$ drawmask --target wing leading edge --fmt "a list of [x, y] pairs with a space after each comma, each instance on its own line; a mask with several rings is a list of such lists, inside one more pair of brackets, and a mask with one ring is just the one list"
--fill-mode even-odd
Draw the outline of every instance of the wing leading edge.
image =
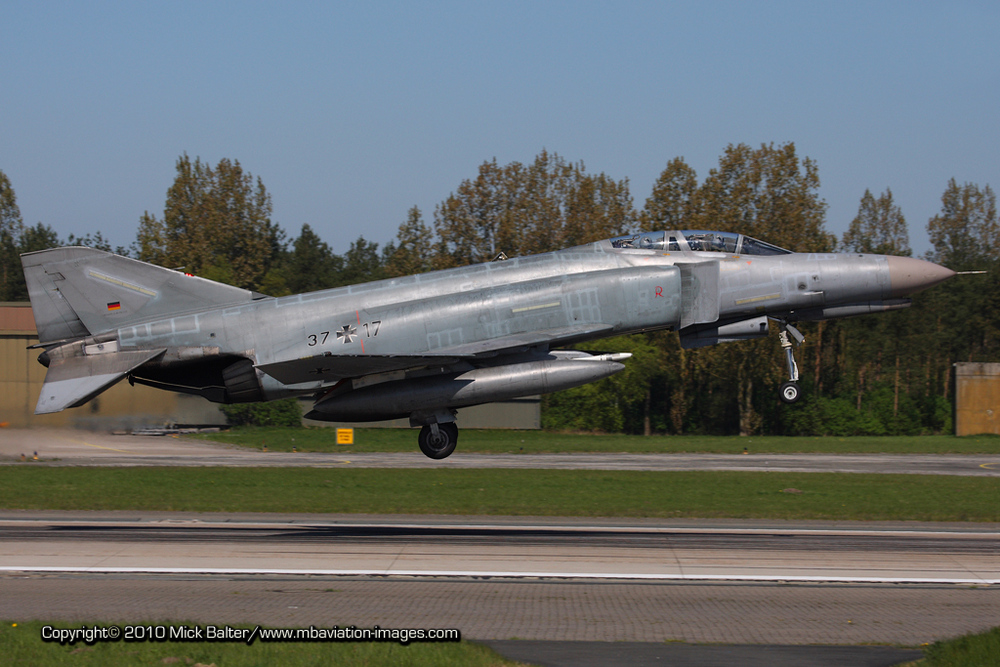
[[416, 356], [394, 355], [335, 355], [328, 353], [291, 360], [276, 362], [255, 366], [260, 370], [286, 385], [320, 381], [333, 381], [372, 374], [411, 369], [431, 365], [449, 365], [457, 362], [459, 358], [453, 355], [430, 355]]
[[314, 382], [318, 380], [331, 381], [359, 377], [372, 374], [406, 370], [430, 366], [446, 366], [462, 360], [473, 360], [478, 357], [486, 357], [539, 345], [567, 344], [612, 330], [613, 326], [601, 324], [570, 327], [514, 334], [474, 343], [455, 346], [420, 355], [336, 355], [328, 352], [318, 355], [257, 365], [258, 369], [286, 385]]

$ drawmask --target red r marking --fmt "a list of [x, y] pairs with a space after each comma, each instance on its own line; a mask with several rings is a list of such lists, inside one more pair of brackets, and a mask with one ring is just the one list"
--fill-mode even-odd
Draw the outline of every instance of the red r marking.
[[364, 337], [360, 335], [360, 331], [361, 327], [359, 311], [356, 310], [356, 315], [358, 324], [359, 338], [361, 345], [362, 354], [365, 354], [364, 347]]
[[659, 298], [663, 297], [662, 290], [663, 289], [661, 286], [657, 286], [655, 290], [655, 298]]

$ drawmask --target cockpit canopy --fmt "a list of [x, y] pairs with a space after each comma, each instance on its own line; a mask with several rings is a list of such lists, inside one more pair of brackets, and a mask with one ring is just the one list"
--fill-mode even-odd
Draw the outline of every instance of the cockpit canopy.
[[682, 231], [668, 231], [646, 232], [621, 236], [610, 239], [613, 248], [658, 250], [663, 252], [699, 251], [719, 252], [740, 255], [772, 255], [791, 254], [791, 251], [770, 244], [738, 233], [713, 231], [686, 230]]

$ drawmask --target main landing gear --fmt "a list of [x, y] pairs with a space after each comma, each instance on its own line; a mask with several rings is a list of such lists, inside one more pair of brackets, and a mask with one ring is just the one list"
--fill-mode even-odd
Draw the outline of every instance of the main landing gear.
[[422, 425], [418, 438], [418, 442], [421, 452], [429, 458], [438, 460], [446, 458], [453, 453], [457, 445], [458, 429], [453, 411], [440, 411], [430, 415], [411, 415], [411, 426]]
[[801, 397], [801, 391], [798, 384], [799, 376], [797, 365], [794, 358], [792, 340], [799, 346], [804, 340], [804, 335], [793, 326], [782, 320], [776, 320], [779, 327], [779, 338], [781, 345], [785, 352], [789, 375], [789, 380], [781, 385], [779, 396], [784, 403], [791, 404], [797, 402]]
[[449, 456], [456, 449], [458, 434], [458, 426], [453, 423], [423, 425], [418, 438], [419, 447], [426, 456], [433, 459], [443, 459]]

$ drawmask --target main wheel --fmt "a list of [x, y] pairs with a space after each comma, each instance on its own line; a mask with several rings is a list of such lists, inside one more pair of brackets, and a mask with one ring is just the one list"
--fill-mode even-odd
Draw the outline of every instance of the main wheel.
[[797, 383], [793, 382], [785, 382], [780, 389], [780, 397], [783, 402], [790, 404], [797, 402], [801, 396], [801, 392]]
[[451, 455], [457, 446], [458, 428], [455, 423], [438, 423], [438, 433], [436, 437], [429, 425], [422, 426], [418, 439], [420, 450], [428, 457], [434, 459], [443, 459]]

